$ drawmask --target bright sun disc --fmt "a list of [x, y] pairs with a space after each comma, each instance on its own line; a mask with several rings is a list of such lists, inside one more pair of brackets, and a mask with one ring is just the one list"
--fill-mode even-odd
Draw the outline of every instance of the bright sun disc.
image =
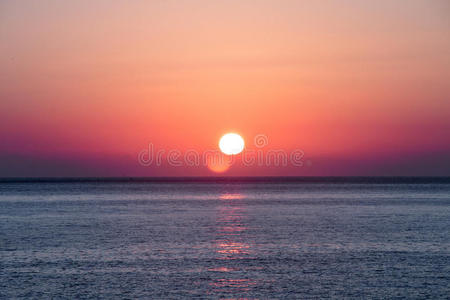
[[224, 154], [231, 155], [237, 154], [243, 151], [245, 143], [244, 142], [243, 138], [239, 135], [235, 133], [228, 133], [221, 137], [221, 138], [219, 142], [219, 147], [220, 149]]

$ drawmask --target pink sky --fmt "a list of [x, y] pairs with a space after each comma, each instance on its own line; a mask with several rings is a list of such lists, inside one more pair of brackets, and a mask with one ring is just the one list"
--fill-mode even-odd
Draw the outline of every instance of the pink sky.
[[139, 152], [151, 143], [160, 149], [197, 150], [216, 149], [220, 136], [230, 130], [244, 136], [248, 148], [252, 148], [254, 135], [261, 134], [268, 136], [270, 142], [264, 150], [281, 149], [287, 152], [300, 148], [304, 153], [304, 167], [232, 166], [224, 175], [450, 175], [450, 5], [448, 1], [269, 1], [258, 1], [1, 1], [0, 7], [0, 176], [170, 176], [217, 175], [205, 167], [141, 166], [137, 159]]

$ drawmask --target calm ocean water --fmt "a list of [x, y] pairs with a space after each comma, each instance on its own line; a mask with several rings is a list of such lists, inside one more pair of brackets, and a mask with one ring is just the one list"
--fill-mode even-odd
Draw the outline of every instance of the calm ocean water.
[[284, 181], [280, 179], [258, 182], [236, 180], [232, 181], [146, 182], [111, 181], [71, 182], [0, 182], [0, 298], [186, 298], [190, 297], [213, 298], [390, 298], [421, 298], [444, 299], [450, 297], [450, 180], [399, 181], [391, 180], [316, 180], [309, 182]]

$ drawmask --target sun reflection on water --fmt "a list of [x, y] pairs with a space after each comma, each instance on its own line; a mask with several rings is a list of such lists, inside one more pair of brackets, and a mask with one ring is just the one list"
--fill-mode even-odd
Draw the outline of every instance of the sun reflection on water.
[[218, 199], [222, 200], [220, 204], [217, 208], [216, 231], [215, 250], [217, 257], [217, 261], [223, 261], [222, 265], [210, 269], [210, 271], [220, 272], [224, 275], [211, 281], [210, 285], [214, 292], [237, 294], [248, 291], [252, 287], [256, 285], [256, 281], [247, 278], [247, 271], [244, 264], [238, 261], [241, 260], [251, 258], [252, 248], [247, 236], [249, 228], [247, 222], [247, 209], [243, 194], [237, 193], [226, 193], [221, 195]]
[[226, 194], [222, 194], [219, 198], [223, 200], [229, 200], [238, 199], [242, 199], [243, 197], [243, 195], [238, 193], [224, 193]]

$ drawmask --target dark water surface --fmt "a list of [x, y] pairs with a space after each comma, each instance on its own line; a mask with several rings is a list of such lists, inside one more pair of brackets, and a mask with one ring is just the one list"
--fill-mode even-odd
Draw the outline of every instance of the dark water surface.
[[61, 182], [0, 182], [0, 298], [183, 298], [190, 297], [213, 298], [376, 298], [417, 298], [448, 299], [450, 292], [450, 187], [448, 180], [419, 182], [340, 182], [250, 181], [192, 181], [188, 182], [77, 181]]

